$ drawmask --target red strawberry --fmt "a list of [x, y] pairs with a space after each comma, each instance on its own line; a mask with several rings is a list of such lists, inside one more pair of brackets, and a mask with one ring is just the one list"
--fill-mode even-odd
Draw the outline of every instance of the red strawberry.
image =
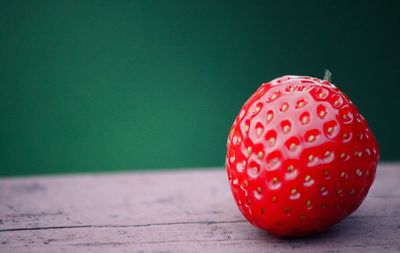
[[261, 86], [243, 106], [233, 125], [228, 138], [227, 147], [226, 166], [232, 192], [240, 210], [250, 223], [275, 235], [289, 237], [304, 236], [325, 230], [349, 215], [358, 208], [366, 196], [375, 176], [379, 153], [376, 140], [363, 117], [355, 106], [344, 93], [328, 81], [304, 76], [283, 76]]

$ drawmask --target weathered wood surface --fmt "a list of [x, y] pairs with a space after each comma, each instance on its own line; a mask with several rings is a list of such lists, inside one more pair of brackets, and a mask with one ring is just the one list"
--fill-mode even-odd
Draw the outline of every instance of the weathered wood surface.
[[83, 175], [0, 179], [0, 252], [203, 252], [391, 252], [400, 252], [400, 163], [386, 164], [379, 165], [377, 179], [366, 200], [359, 210], [327, 232], [319, 235], [303, 239], [287, 240], [275, 238], [251, 226], [242, 216], [235, 205], [228, 186], [225, 171], [220, 169], [116, 174]]

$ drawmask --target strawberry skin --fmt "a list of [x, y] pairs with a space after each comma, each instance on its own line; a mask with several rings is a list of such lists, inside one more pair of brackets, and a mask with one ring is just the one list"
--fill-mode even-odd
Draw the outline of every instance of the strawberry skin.
[[250, 223], [277, 236], [286, 237], [300, 237], [323, 231], [349, 215], [359, 207], [366, 196], [374, 180], [379, 156], [378, 146], [375, 138], [362, 115], [348, 97], [329, 81], [303, 76], [283, 76], [264, 84], [249, 98], [240, 111], [234, 122], [228, 137], [227, 145], [226, 168], [233, 196], [240, 210]]

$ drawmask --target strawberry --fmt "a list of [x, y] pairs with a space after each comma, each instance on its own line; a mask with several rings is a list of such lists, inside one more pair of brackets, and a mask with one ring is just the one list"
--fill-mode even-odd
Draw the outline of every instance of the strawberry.
[[234, 198], [240, 210], [250, 223], [277, 236], [288, 237], [298, 237], [313, 234], [327, 229], [352, 213], [360, 206], [374, 180], [379, 154], [376, 140], [363, 117], [348, 97], [329, 81], [305, 76], [284, 76], [263, 84], [248, 100], [241, 109], [232, 126], [227, 143], [226, 169]]

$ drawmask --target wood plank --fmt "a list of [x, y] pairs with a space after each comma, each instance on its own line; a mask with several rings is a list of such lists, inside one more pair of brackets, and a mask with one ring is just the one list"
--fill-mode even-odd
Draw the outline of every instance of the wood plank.
[[0, 252], [73, 252], [77, 251], [150, 252], [182, 252], [187, 251], [218, 252], [222, 251], [243, 252], [263, 251], [268, 252], [316, 251], [329, 252], [400, 252], [400, 190], [398, 186], [400, 179], [400, 163], [388, 163], [379, 165], [377, 178], [365, 202], [357, 212], [325, 233], [305, 239], [287, 240], [275, 238], [253, 227], [242, 217], [232, 199], [224, 169], [217, 169], [138, 173], [83, 175], [0, 179]]

